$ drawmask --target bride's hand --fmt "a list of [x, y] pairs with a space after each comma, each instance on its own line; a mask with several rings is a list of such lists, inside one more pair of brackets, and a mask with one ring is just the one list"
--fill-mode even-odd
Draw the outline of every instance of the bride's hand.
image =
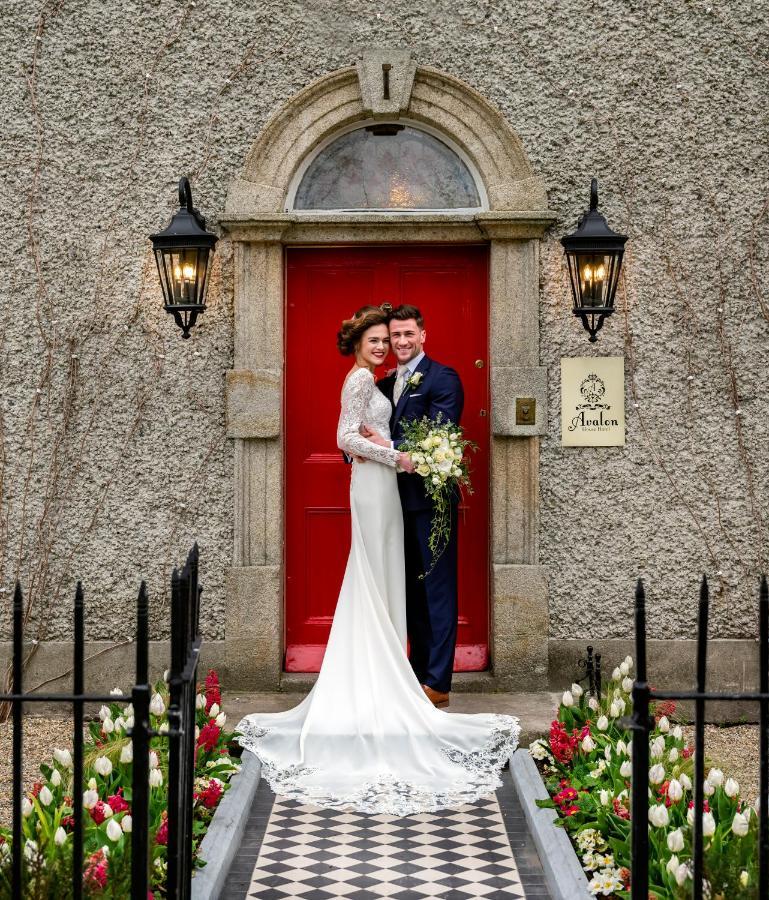
[[415, 466], [411, 459], [410, 455], [407, 453], [400, 453], [398, 459], [398, 466], [405, 472], [410, 473], [414, 473], [415, 470]]

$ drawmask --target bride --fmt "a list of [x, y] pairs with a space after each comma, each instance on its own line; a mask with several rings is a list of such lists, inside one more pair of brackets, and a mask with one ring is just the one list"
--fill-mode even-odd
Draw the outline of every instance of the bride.
[[352, 536], [350, 550], [322, 666], [313, 688], [301, 703], [287, 712], [248, 715], [238, 724], [239, 743], [261, 759], [263, 775], [276, 794], [318, 806], [400, 816], [448, 808], [477, 800], [500, 786], [499, 773], [518, 743], [518, 718], [494, 714], [450, 714], [435, 707], [425, 694], [407, 659], [406, 602], [402, 514], [395, 470], [414, 471], [409, 455], [373, 443], [359, 434], [364, 422], [388, 438], [391, 403], [376, 387], [374, 373], [389, 353], [387, 315], [377, 307], [364, 307], [343, 323], [337, 339], [340, 352], [356, 359], [343, 385], [337, 439], [339, 447], [352, 456], [350, 495]]

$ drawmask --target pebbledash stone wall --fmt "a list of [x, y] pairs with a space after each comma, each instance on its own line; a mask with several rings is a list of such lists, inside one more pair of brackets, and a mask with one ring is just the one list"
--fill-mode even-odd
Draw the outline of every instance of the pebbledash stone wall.
[[[167, 575], [194, 537], [201, 544], [204, 586], [203, 627], [210, 661], [221, 662], [227, 630], [225, 575], [232, 564], [235, 452], [225, 424], [225, 373], [234, 368], [234, 257], [231, 239], [218, 226], [229, 191], [268, 117], [311, 81], [353, 63], [371, 46], [407, 47], [414, 62], [462, 79], [498, 108], [519, 137], [556, 218], [540, 249], [539, 364], [548, 370], [548, 428], [540, 443], [538, 554], [547, 576], [551, 679], [570, 677], [576, 652], [590, 639], [601, 644], [607, 662], [630, 647], [633, 580], [645, 577], [661, 670], [689, 662], [690, 644], [675, 649], [667, 641], [692, 638], [698, 577], [707, 570], [714, 589], [712, 616], [724, 684], [753, 681], [757, 572], [767, 569], [769, 261], [767, 4], [568, 2], [272, 2], [50, 2], [33, 5], [14, 1], [0, 23], [3, 116], [1, 216], [4, 223], [0, 319], [2, 466], [0, 533], [0, 587], [8, 590], [18, 572], [32, 600], [31, 634], [41, 637], [37, 675], [55, 675], [69, 666], [70, 599], [78, 577], [86, 584], [89, 638], [97, 643], [130, 639], [138, 579], [147, 578], [153, 600], [154, 638], [168, 637]], [[164, 226], [176, 206], [176, 179], [190, 175], [196, 204], [220, 233], [207, 310], [187, 342], [163, 310], [147, 234]], [[617, 311], [593, 346], [572, 314], [559, 237], [575, 228], [593, 175], [599, 178], [600, 206], [612, 227], [630, 235]], [[561, 448], [559, 357], [592, 354], [626, 356], [627, 444], [625, 448]], [[126, 647], [100, 656], [101, 671], [122, 678], [131, 655]], [[8, 603], [1, 604], [0, 621], [7, 638]]]

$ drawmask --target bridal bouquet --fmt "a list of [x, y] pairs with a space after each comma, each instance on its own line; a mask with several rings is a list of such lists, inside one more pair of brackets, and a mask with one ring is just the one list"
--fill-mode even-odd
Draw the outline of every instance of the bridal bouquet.
[[409, 454], [414, 464], [416, 473], [424, 479], [425, 491], [433, 502], [433, 515], [429, 540], [429, 547], [432, 554], [432, 563], [426, 575], [430, 573], [448, 544], [450, 533], [450, 499], [454, 491], [462, 487], [472, 494], [466, 455], [468, 449], [476, 450], [476, 445], [464, 437], [461, 428], [450, 421], [443, 421], [441, 413], [433, 421], [426, 416], [403, 423], [404, 440], [398, 449]]

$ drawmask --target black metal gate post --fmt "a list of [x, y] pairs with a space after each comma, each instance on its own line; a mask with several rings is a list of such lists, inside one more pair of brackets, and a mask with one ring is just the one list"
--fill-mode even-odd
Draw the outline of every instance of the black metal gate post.
[[693, 874], [694, 881], [693, 896], [694, 900], [702, 900], [704, 870], [703, 847], [704, 781], [704, 765], [705, 693], [706, 681], [709, 599], [707, 578], [703, 576], [700, 588], [698, 615], [696, 678], [695, 721], [694, 792], [694, 827], [693, 850], [694, 863]]
[[648, 900], [649, 841], [648, 830], [649, 748], [649, 735], [651, 728], [651, 718], [649, 712], [649, 688], [647, 680], [645, 598], [643, 583], [639, 577], [636, 585], [635, 602], [636, 677], [632, 690], [633, 712], [631, 728], [633, 733], [632, 742], [631, 822], [633, 864], [631, 886], [631, 900]]
[[132, 830], [131, 887], [131, 900], [146, 900], [148, 893], [148, 856], [149, 814], [149, 721], [150, 687], [148, 681], [148, 602], [146, 586], [142, 581], [138, 598], [137, 615], [136, 682], [131, 694], [134, 713], [134, 726], [131, 732], [133, 748], [132, 790], [133, 822]]
[[759, 722], [760, 734], [759, 833], [759, 898], [769, 897], [769, 591], [766, 576], [761, 579], [759, 605], [759, 650], [760, 684], [759, 689], [761, 694]]
[[22, 604], [23, 600], [20, 586], [17, 582], [14, 593], [13, 610], [13, 653], [12, 690], [13, 694], [12, 707], [13, 736], [12, 741], [13, 806], [12, 827], [12, 880], [14, 900], [19, 900], [22, 896], [22, 848], [21, 844], [22, 830], [22, 701], [22, 662], [23, 658], [22, 619]]
[[83, 748], [84, 682], [84, 597], [82, 583], [78, 581], [76, 589], [74, 611], [74, 647], [73, 662], [74, 666], [73, 683], [74, 698], [73, 703], [73, 762], [72, 791], [74, 824], [73, 829], [73, 870], [72, 874], [73, 892], [73, 900], [81, 900], [83, 887], [82, 880], [83, 838]]

